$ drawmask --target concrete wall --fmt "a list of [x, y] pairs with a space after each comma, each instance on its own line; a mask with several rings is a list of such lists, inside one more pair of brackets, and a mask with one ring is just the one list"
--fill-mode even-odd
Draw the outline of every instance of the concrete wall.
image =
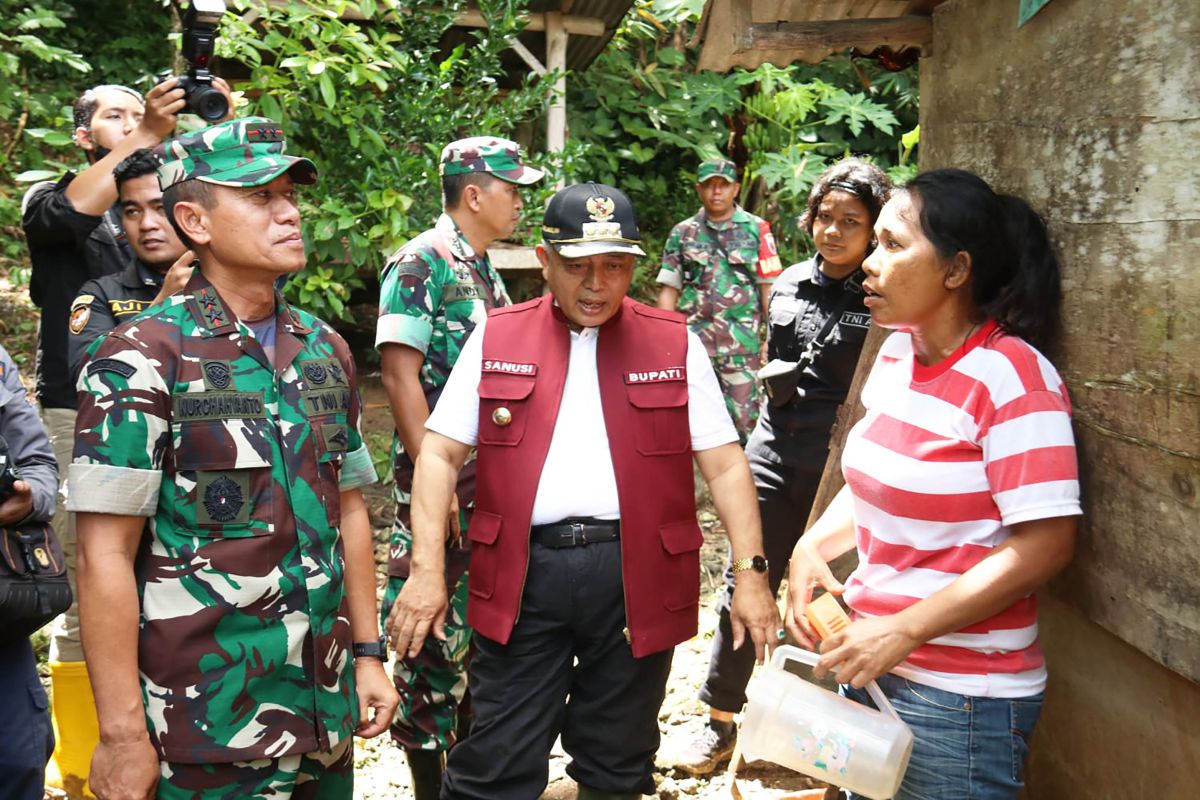
[[1064, 337], [1050, 355], [1064, 376], [1073, 400], [1086, 513], [1075, 563], [1052, 585], [1045, 639], [1053, 681], [1029, 776], [1032, 798], [1200, 797], [1200, 686], [1200, 485], [1200, 264], [1200, 198], [1198, 192], [1200, 125], [1200, 4], [1191, 0], [1054, 0], [1023, 27], [1017, 28], [1018, 0], [950, 0], [935, 11], [933, 47], [921, 63], [921, 167], [958, 166], [978, 172], [999, 189], [1023, 196], [1045, 215], [1064, 267]]

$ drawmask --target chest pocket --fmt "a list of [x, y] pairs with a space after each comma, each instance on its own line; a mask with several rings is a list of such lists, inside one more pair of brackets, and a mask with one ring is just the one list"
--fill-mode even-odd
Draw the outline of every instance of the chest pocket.
[[635, 442], [638, 452], [645, 456], [673, 455], [687, 452], [691, 445], [687, 403], [688, 397], [686, 380], [627, 384], [626, 391], [630, 404], [634, 407], [635, 423]]
[[529, 399], [536, 383], [535, 376], [508, 374], [483, 373], [479, 382], [480, 412], [478, 440], [481, 444], [504, 446], [516, 446], [522, 440], [529, 414]]
[[[270, 535], [274, 528], [273, 504], [274, 484], [270, 459], [273, 431], [265, 415], [206, 419], [188, 418], [186, 409], [181, 415], [179, 401], [190, 399], [187, 395], [176, 398], [175, 420], [172, 425], [175, 472], [175, 517], [180, 526], [203, 538], [223, 539]], [[249, 395], [242, 403], [261, 406], [261, 395]]]

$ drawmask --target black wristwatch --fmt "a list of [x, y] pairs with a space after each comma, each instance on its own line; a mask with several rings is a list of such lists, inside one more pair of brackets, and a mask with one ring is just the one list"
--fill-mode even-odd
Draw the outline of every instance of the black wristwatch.
[[761, 555], [756, 555], [750, 558], [746, 558], [737, 560], [732, 563], [732, 570], [734, 574], [748, 570], [752, 570], [760, 574], [768, 572], [768, 563], [766, 558]]
[[377, 641], [367, 642], [357, 642], [353, 643], [353, 658], [366, 657], [378, 658], [381, 662], [386, 662], [387, 658], [387, 643], [386, 636], [380, 636]]

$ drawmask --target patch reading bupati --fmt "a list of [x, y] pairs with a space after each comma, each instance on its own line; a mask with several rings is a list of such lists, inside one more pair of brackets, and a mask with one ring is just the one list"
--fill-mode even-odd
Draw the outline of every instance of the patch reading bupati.
[[302, 369], [305, 379], [311, 384], [317, 385], [324, 384], [327, 380], [329, 376], [325, 364], [318, 360], [314, 360], [304, 362]]
[[205, 381], [209, 388], [217, 390], [227, 390], [232, 381], [231, 365], [228, 361], [212, 360], [206, 360], [201, 363]]
[[490, 359], [484, 359], [482, 366], [482, 372], [533, 376], [537, 374], [537, 365], [530, 363], [514, 362]]
[[173, 398], [173, 417], [175, 421], [236, 419], [241, 418], [261, 418], [266, 417], [262, 392], [214, 392], [196, 392], [177, 395]]
[[248, 486], [248, 476], [235, 473], [216, 472], [218, 473], [200, 473], [197, 477], [197, 492], [202, 504], [197, 510], [197, 521], [202, 524], [219, 525], [247, 522], [249, 517], [247, 502]]
[[678, 381], [686, 381], [686, 371], [684, 367], [672, 367], [663, 369], [627, 372], [624, 379], [627, 384]]
[[87, 367], [87, 373], [89, 377], [94, 376], [102, 372], [111, 372], [127, 379], [133, 375], [136, 370], [134, 366], [118, 359], [112, 358], [105, 358], [90, 362]]
[[862, 312], [844, 311], [840, 320], [840, 324], [864, 328], [868, 327], [871, 320], [871, 316], [869, 312]]

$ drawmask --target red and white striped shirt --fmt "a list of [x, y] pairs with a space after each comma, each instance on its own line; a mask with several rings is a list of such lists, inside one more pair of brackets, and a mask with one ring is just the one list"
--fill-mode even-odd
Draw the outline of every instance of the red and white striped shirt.
[[[893, 333], [883, 345], [861, 394], [867, 413], [851, 432], [842, 459], [843, 474], [853, 493], [859, 565], [847, 581], [846, 601], [858, 617], [893, 614], [946, 587], [1007, 539], [1014, 523], [1081, 514], [1075, 448], [1066, 389], [1053, 365], [1033, 347], [989, 322], [952, 356], [928, 368], [915, 361], [910, 334]], [[1022, 698], [1042, 691], [1047, 677], [1037, 633], [1036, 598], [1031, 594], [996, 615], [922, 645], [892, 672], [902, 677], [961, 695]]]

